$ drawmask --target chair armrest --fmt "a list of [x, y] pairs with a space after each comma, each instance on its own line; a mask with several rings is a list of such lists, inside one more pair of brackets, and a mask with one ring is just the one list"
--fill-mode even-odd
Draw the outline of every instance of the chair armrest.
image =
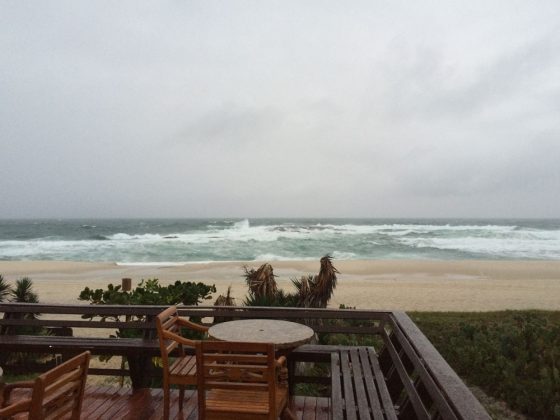
[[176, 334], [169, 331], [163, 331], [162, 333], [164, 338], [170, 339], [180, 344], [185, 345], [192, 347], [195, 347], [195, 341], [186, 338]]
[[22, 381], [20, 382], [16, 382], [4, 385], [2, 391], [2, 406], [5, 406], [9, 400], [11, 392], [15, 389], [22, 388], [32, 389], [34, 386], [34, 381]]
[[281, 356], [275, 361], [276, 365], [276, 371], [277, 369], [276, 378], [276, 383], [281, 386], [283, 387], [287, 387], [288, 385], [288, 377], [287, 360], [285, 356]]
[[0, 408], [0, 418], [10, 418], [14, 415], [18, 413], [29, 411], [31, 406], [31, 398], [27, 398], [8, 405], [4, 407]]
[[285, 356], [281, 356], [277, 359], [276, 360], [276, 367], [279, 368], [285, 367], [287, 363], [287, 360]]
[[176, 322], [180, 325], [196, 331], [203, 332], [207, 332], [209, 328], [209, 327], [195, 323], [189, 320], [182, 318], [178, 318]]

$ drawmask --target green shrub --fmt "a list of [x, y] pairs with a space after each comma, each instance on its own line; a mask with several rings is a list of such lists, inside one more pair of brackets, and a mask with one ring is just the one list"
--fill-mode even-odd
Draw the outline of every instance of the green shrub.
[[[142, 280], [136, 288], [129, 292], [122, 290], [121, 286], [117, 285], [109, 284], [106, 290], [100, 289], [92, 289], [86, 287], [80, 294], [78, 299], [88, 301], [93, 305], [167, 305], [167, 306], [180, 304], [187, 305], [197, 305], [205, 300], [211, 299], [211, 294], [216, 292], [215, 284], [210, 286], [203, 283], [185, 282], [176, 281], [176, 282], [166, 286], [159, 285], [159, 279], [150, 279], [146, 280]], [[120, 337], [136, 337], [140, 335], [141, 331], [122, 328], [115, 334]], [[103, 321], [108, 317], [100, 315], [82, 315], [82, 318], [89, 319], [100, 317]], [[137, 316], [126, 316], [126, 321], [130, 321], [134, 320], [143, 321], [145, 317]], [[199, 319], [190, 318], [195, 322], [199, 322]], [[112, 318], [118, 321], [120, 320], [118, 316]], [[191, 338], [197, 338], [197, 335]], [[189, 334], [194, 332], [190, 331]]]
[[176, 281], [176, 282], [167, 286], [160, 285], [158, 279], [149, 279], [147, 280], [142, 280], [138, 286], [130, 292], [123, 291], [121, 286], [109, 284], [106, 290], [100, 289], [91, 289], [87, 287], [80, 293], [79, 299], [88, 301], [92, 304], [136, 305], [174, 305], [178, 304], [189, 305], [196, 305], [204, 300], [211, 299], [210, 294], [217, 291], [214, 285], [210, 286], [203, 283], [185, 282]]
[[492, 396], [505, 401], [515, 410], [535, 418], [546, 419], [560, 418], [560, 312], [528, 311], [508, 311], [485, 313], [410, 313], [412, 318], [456, 372], [470, 383], [479, 386]]

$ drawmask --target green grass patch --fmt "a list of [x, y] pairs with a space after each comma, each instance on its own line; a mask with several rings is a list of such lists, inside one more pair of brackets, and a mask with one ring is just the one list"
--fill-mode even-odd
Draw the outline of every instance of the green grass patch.
[[442, 312], [410, 312], [409, 315], [456, 372], [470, 384], [478, 386], [493, 397], [505, 401], [511, 408], [534, 418], [545, 419], [560, 419], [560, 311], [534, 311], [530, 310], [474, 313]]

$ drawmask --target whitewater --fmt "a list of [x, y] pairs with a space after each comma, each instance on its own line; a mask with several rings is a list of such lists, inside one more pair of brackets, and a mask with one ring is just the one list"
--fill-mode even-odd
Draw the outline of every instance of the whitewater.
[[402, 259], [439, 260], [560, 260], [560, 220], [460, 219], [181, 219], [74, 219], [70, 220], [0, 220], [0, 260], [37, 260], [115, 262], [122, 264], [155, 265], [177, 265], [188, 262], [314, 260], [328, 253], [338, 260]]

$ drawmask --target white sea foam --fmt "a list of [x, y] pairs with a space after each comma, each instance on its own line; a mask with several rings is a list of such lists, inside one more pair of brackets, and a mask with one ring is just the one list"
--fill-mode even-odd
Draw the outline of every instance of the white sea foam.
[[250, 223], [248, 219], [244, 219], [244, 220], [234, 223], [233, 228], [238, 230], [242, 230], [249, 229], [250, 227]]
[[356, 259], [357, 255], [355, 253], [349, 252], [345, 252], [335, 251], [332, 253], [332, 257], [335, 259], [344, 260], [349, 260]]
[[[143, 234], [131, 235], [123, 233], [116, 233], [116, 234], [109, 236], [108, 239], [116, 241], [131, 241], [135, 240], [146, 241], [155, 241], [162, 240], [166, 237], [158, 234]], [[169, 235], [164, 235], [167, 236]]]
[[560, 240], [556, 239], [552, 240], [546, 240], [530, 238], [519, 238], [515, 239], [510, 237], [499, 238], [493, 237], [464, 237], [456, 238], [408, 238], [402, 239], [402, 243], [410, 247], [423, 248], [432, 248], [436, 249], [458, 251], [493, 257], [508, 258], [525, 258], [560, 259]]
[[[496, 258], [527, 259], [560, 259], [560, 222], [511, 223], [497, 224], [490, 223], [424, 224], [417, 222], [376, 223], [372, 221], [340, 222], [273, 221], [269, 223], [245, 219], [240, 221], [213, 221], [197, 223], [146, 224], [137, 222], [121, 223], [108, 227], [97, 221], [87, 226], [96, 226], [95, 232], [78, 225], [79, 235], [74, 232], [64, 240], [64, 232], [51, 228], [45, 230], [43, 236], [24, 240], [0, 239], [0, 260], [28, 259], [118, 261], [122, 264], [179, 265], [186, 261], [255, 260], [277, 261], [281, 260], [314, 259], [329, 252], [337, 259], [384, 258]], [[35, 223], [28, 222], [30, 232], [39, 229]]]

